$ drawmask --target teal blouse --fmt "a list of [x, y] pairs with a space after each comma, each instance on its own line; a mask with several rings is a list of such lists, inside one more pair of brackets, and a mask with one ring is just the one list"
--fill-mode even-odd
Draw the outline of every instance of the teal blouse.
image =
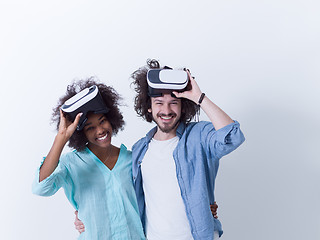
[[42, 196], [50, 196], [56, 193], [62, 186], [69, 201], [78, 212], [79, 219], [85, 224], [85, 231], [80, 235], [79, 239], [105, 240], [106, 239], [126, 240], [135, 239], [145, 239], [138, 209], [137, 202], [133, 186], [132, 173], [132, 159], [131, 152], [123, 145], [121, 145], [118, 159], [112, 171], [107, 167], [87, 148], [83, 152], [74, 151], [62, 155], [58, 165], [54, 172], [47, 178], [39, 183], [39, 169], [37, 172], [32, 188], [33, 193]]

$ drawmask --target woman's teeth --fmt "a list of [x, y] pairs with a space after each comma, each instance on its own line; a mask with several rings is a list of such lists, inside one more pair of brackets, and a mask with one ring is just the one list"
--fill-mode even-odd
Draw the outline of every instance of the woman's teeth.
[[99, 140], [103, 140], [107, 138], [108, 134], [106, 134], [106, 135], [100, 138], [97, 139]]

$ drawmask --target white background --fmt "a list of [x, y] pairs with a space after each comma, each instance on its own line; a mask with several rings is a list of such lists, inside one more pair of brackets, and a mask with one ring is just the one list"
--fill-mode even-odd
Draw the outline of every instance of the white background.
[[[319, 87], [320, 67], [320, 4], [318, 0], [227, 0], [221, 1], [161, 0], [131, 0], [87, 1], [81, 0], [29, 1], [1, 0], [0, 5], [0, 72], [1, 86], [0, 103], [1, 189], [0, 219], [1, 239], [49, 239], [75, 239], [78, 235], [73, 226], [74, 212], [61, 189], [54, 197], [46, 198], [31, 195], [31, 183], [42, 156], [46, 155], [52, 143], [55, 133], [54, 126], [50, 125], [51, 110], [72, 80], [94, 75], [107, 84], [111, 85], [122, 95], [127, 106], [121, 107], [126, 121], [126, 129], [114, 138], [114, 145], [125, 143], [129, 148], [153, 126], [144, 122], [137, 117], [133, 109], [134, 90], [130, 86], [130, 74], [145, 63], [147, 58], [157, 58], [162, 64], [174, 67], [188, 67], [205, 93], [234, 119], [239, 120], [247, 141], [238, 149], [222, 159], [216, 185], [216, 195], [219, 206], [219, 216], [224, 228], [223, 240], [265, 240], [269, 239], [290, 240], [314, 240], [320, 238], [320, 170], [319, 155], [320, 141], [319, 112], [320, 94]], [[200, 119], [207, 120], [203, 112]]]

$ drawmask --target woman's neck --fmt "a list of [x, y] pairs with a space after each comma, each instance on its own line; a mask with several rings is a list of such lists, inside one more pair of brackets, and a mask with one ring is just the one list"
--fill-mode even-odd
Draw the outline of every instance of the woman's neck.
[[112, 149], [113, 151], [114, 146], [110, 144], [107, 148], [101, 148], [97, 146], [91, 146], [89, 145], [88, 147], [92, 153], [93, 152], [101, 161], [103, 161], [108, 158], [112, 153]]

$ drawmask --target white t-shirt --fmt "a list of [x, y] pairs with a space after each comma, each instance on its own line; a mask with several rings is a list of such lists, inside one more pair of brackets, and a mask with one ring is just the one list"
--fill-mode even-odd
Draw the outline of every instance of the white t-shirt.
[[145, 198], [146, 210], [146, 234], [148, 240], [162, 240], [166, 239], [175, 240], [193, 240], [190, 227], [185, 210], [185, 207], [181, 195], [176, 174], [176, 166], [173, 157], [173, 152], [178, 143], [179, 139], [177, 136], [165, 141], [151, 140], [149, 147], [142, 161], [141, 168]]
[[[149, 147], [142, 161], [141, 168], [146, 207], [146, 234], [148, 240], [193, 240], [189, 223], [186, 215], [185, 208], [181, 195], [176, 175], [176, 166], [173, 157], [173, 152], [177, 145], [179, 140], [178, 136], [165, 141], [151, 140]], [[214, 233], [214, 239], [218, 239], [219, 235], [216, 230]]]

